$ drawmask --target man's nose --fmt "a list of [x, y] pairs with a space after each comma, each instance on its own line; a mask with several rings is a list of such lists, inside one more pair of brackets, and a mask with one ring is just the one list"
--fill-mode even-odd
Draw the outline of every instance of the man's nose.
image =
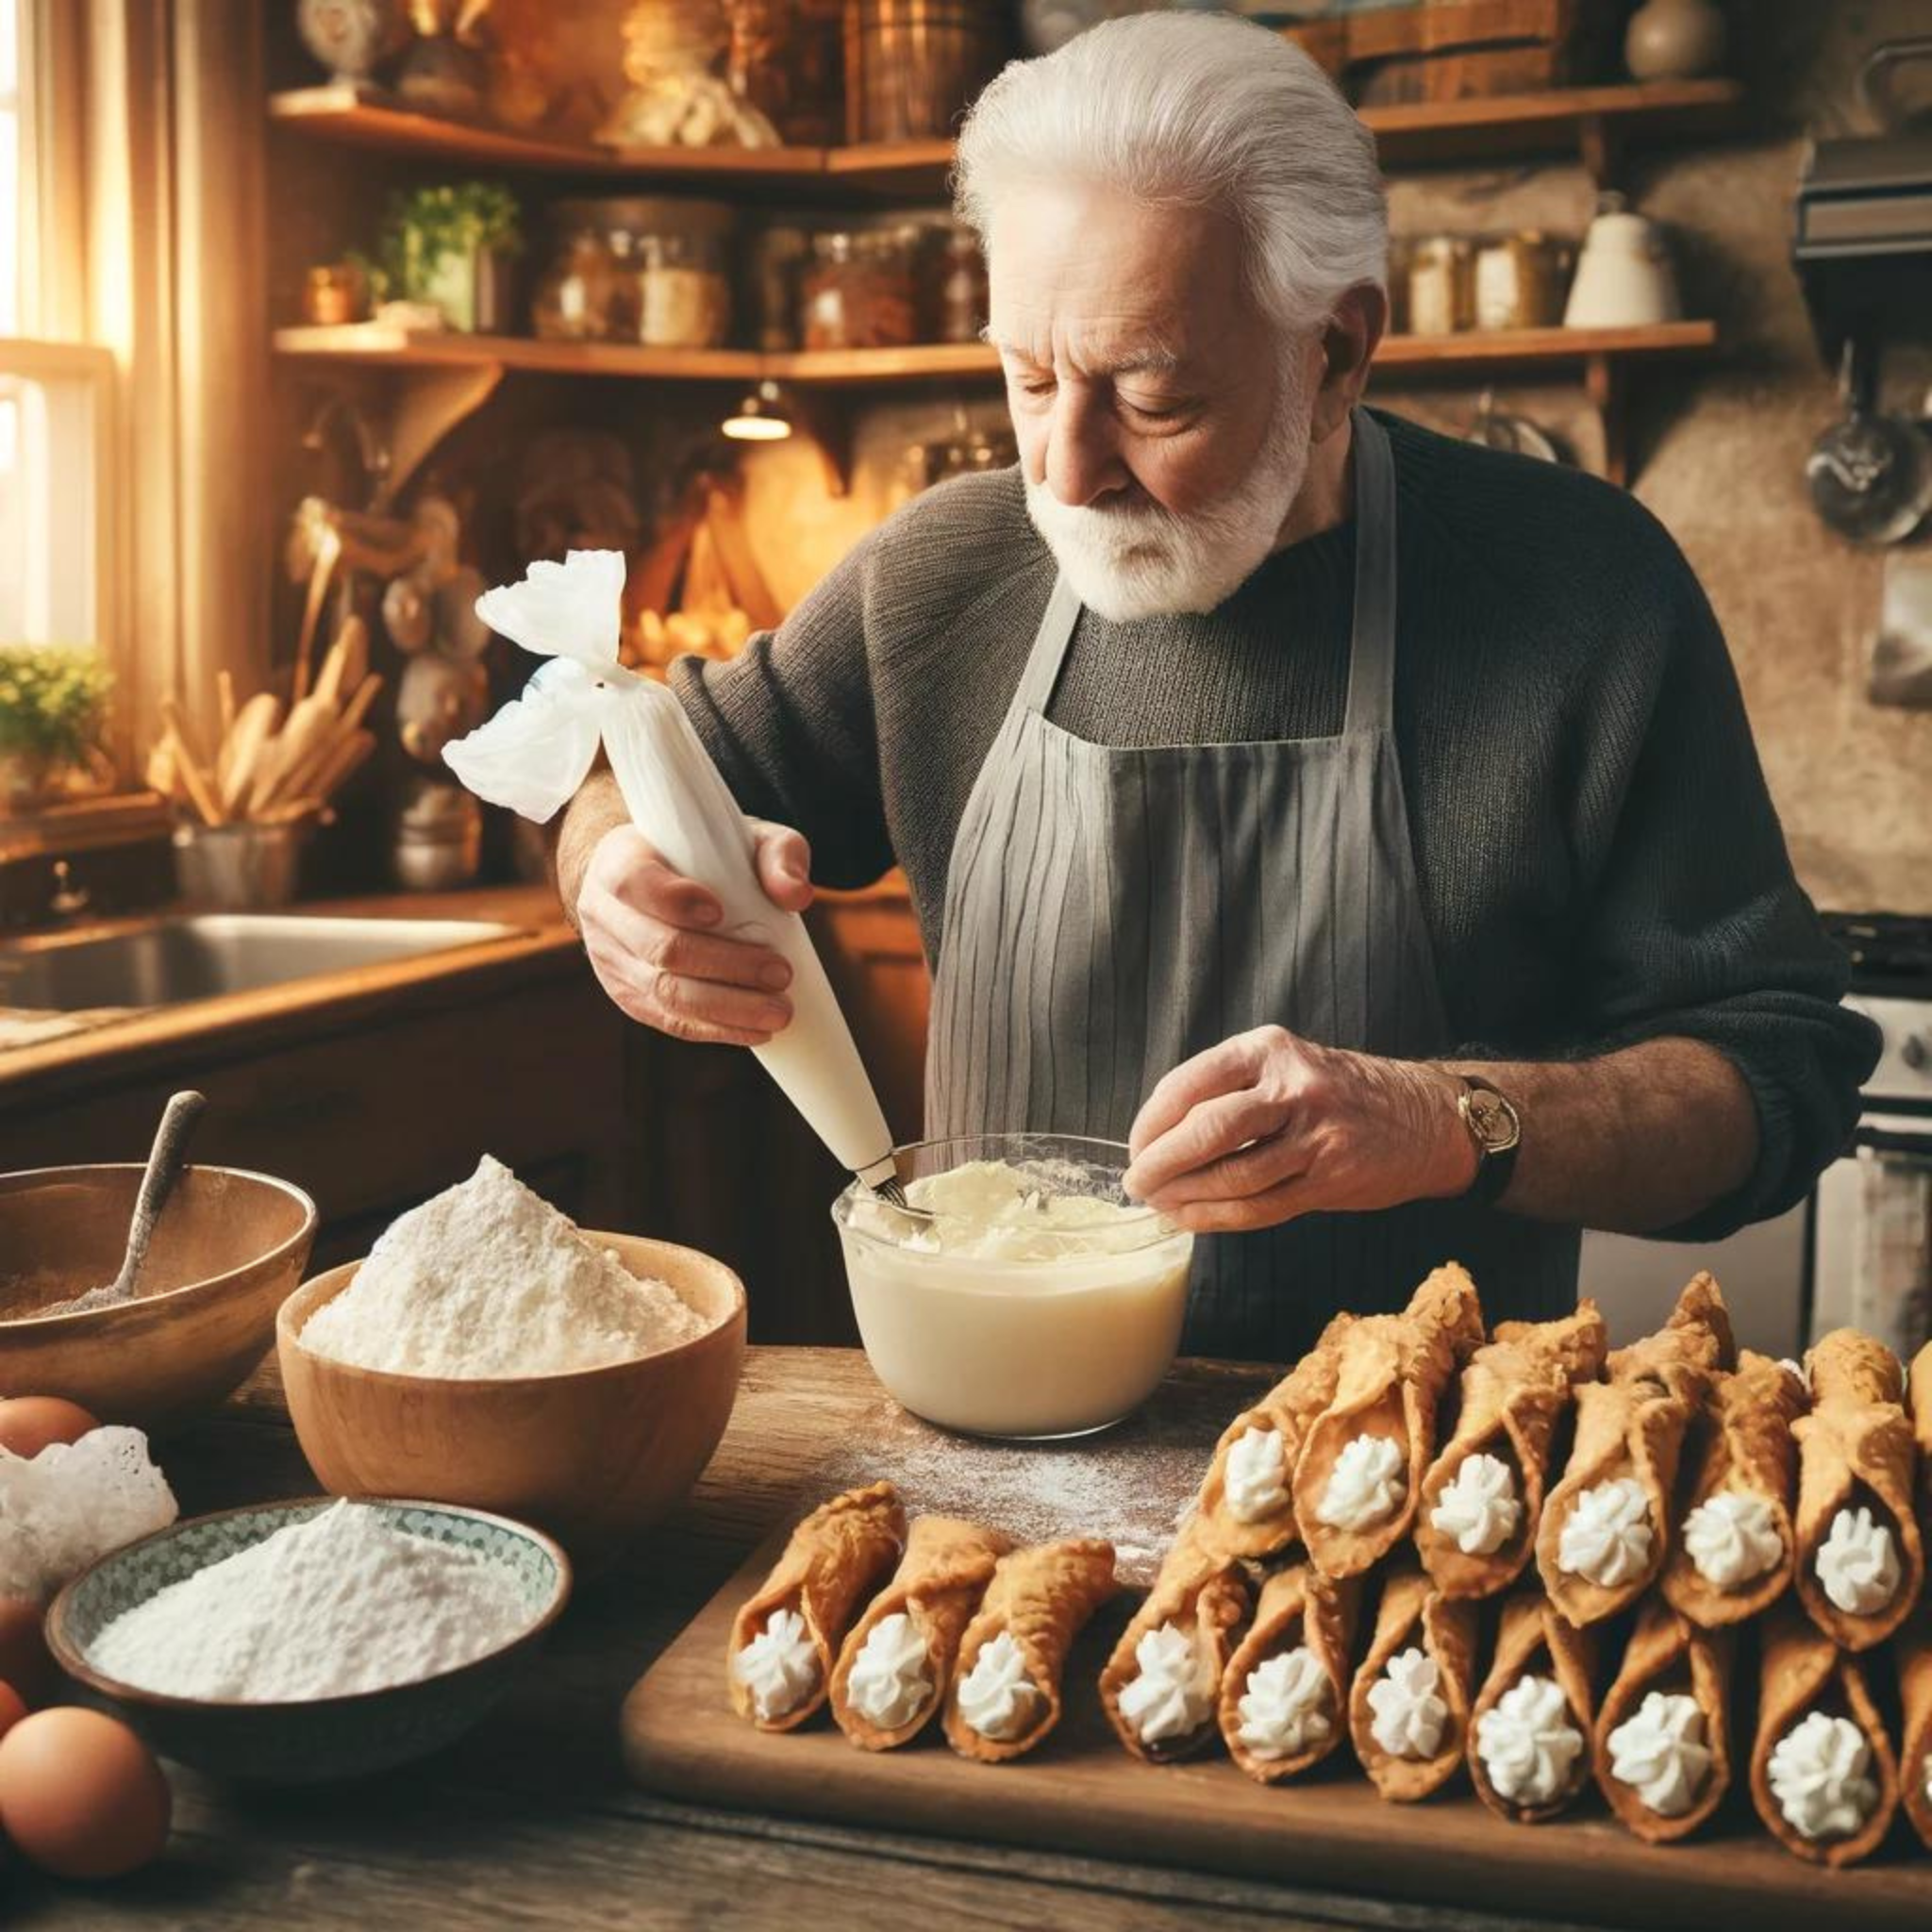
[[1118, 446], [1112, 417], [1096, 400], [1069, 385], [1063, 385], [1057, 399], [1048, 435], [1044, 478], [1055, 498], [1068, 507], [1085, 508], [1124, 487], [1131, 478]]

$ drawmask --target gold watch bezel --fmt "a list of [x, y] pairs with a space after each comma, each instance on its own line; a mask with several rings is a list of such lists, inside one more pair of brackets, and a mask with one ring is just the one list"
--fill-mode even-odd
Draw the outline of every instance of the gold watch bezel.
[[1466, 1075], [1464, 1091], [1458, 1100], [1458, 1112], [1474, 1143], [1485, 1156], [1501, 1155], [1521, 1144], [1521, 1120], [1513, 1104], [1496, 1089], [1470, 1081]]

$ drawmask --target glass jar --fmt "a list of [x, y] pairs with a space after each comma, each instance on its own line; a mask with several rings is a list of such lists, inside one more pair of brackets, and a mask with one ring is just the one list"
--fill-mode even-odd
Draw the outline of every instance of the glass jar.
[[807, 350], [841, 350], [908, 345], [917, 339], [912, 252], [906, 229], [894, 229], [824, 233], [814, 238], [811, 261], [801, 282], [801, 335]]
[[988, 319], [989, 295], [987, 269], [977, 236], [964, 225], [953, 226], [946, 234], [941, 257], [936, 309], [940, 341], [951, 343], [971, 343], [980, 340]]
[[1524, 230], [1485, 242], [1474, 256], [1473, 282], [1473, 311], [1474, 325], [1480, 329], [1529, 328], [1555, 325], [1561, 320], [1560, 251], [1539, 230]]
[[591, 218], [584, 217], [567, 224], [559, 233], [549, 263], [539, 282], [533, 300], [533, 330], [540, 339], [592, 341], [605, 339], [609, 328], [615, 269], [604, 234]]
[[663, 233], [642, 237], [640, 246], [638, 340], [651, 348], [712, 349], [725, 342], [730, 328], [730, 291], [723, 246], [716, 239], [696, 234]]
[[1436, 236], [1416, 242], [1407, 276], [1407, 318], [1409, 332], [1419, 336], [1437, 336], [1456, 333], [1471, 326], [1470, 248], [1462, 237]]

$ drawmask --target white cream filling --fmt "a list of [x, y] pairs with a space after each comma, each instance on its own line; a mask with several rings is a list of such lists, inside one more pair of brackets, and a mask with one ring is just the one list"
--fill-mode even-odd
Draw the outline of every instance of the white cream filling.
[[1279, 1430], [1249, 1427], [1231, 1444], [1225, 1467], [1224, 1492], [1230, 1512], [1241, 1524], [1255, 1524], [1278, 1513], [1288, 1501], [1288, 1473], [1285, 1444]]
[[847, 1693], [852, 1706], [864, 1720], [882, 1730], [894, 1730], [911, 1722], [931, 1702], [934, 1687], [928, 1645], [907, 1613], [894, 1611], [871, 1628], [847, 1677]]
[[1567, 1788], [1585, 1740], [1573, 1722], [1563, 1691], [1552, 1677], [1526, 1675], [1517, 1681], [1476, 1724], [1476, 1748], [1492, 1787], [1507, 1803], [1536, 1807], [1555, 1802]]
[[1031, 1728], [1045, 1696], [1031, 1677], [1024, 1653], [1008, 1632], [1001, 1631], [976, 1653], [974, 1665], [958, 1684], [958, 1704], [962, 1720], [978, 1734], [995, 1742], [1011, 1741]]
[[1873, 1615], [1888, 1607], [1895, 1599], [1903, 1577], [1890, 1527], [1875, 1522], [1869, 1507], [1844, 1510], [1838, 1511], [1815, 1559], [1816, 1574], [1827, 1598], [1838, 1608], [1850, 1615]]
[[1582, 1491], [1559, 1534], [1558, 1567], [1603, 1588], [1617, 1589], [1640, 1576], [1648, 1563], [1654, 1534], [1642, 1488], [1633, 1478], [1620, 1477]]
[[1155, 1744], [1183, 1740], [1200, 1730], [1212, 1714], [1215, 1693], [1213, 1667], [1190, 1633], [1170, 1622], [1141, 1637], [1135, 1650], [1138, 1675], [1119, 1693], [1120, 1709], [1144, 1743]]
[[1441, 1750], [1449, 1714], [1447, 1704], [1439, 1693], [1441, 1675], [1438, 1665], [1423, 1649], [1412, 1647], [1391, 1657], [1383, 1676], [1369, 1689], [1368, 1701], [1373, 1716], [1371, 1730], [1376, 1745], [1390, 1756], [1409, 1760], [1427, 1760]]
[[1681, 1817], [1694, 1807], [1708, 1777], [1713, 1755], [1706, 1741], [1706, 1717], [1695, 1700], [1688, 1695], [1652, 1691], [1646, 1694], [1637, 1711], [1608, 1735], [1612, 1776], [1634, 1789], [1645, 1807], [1664, 1818]]
[[817, 1690], [820, 1659], [799, 1612], [780, 1608], [770, 1615], [764, 1627], [733, 1659], [732, 1671], [750, 1694], [755, 1712], [761, 1721], [769, 1722], [789, 1714]]
[[1861, 1730], [1847, 1719], [1813, 1710], [1774, 1745], [1768, 1766], [1769, 1782], [1783, 1817], [1801, 1837], [1810, 1841], [1853, 1837], [1869, 1822], [1879, 1801], [1878, 1786], [1868, 1774], [1872, 1751]]
[[1300, 1755], [1327, 1740], [1333, 1730], [1333, 1697], [1330, 1680], [1308, 1648], [1302, 1646], [1266, 1658], [1250, 1674], [1239, 1706], [1239, 1740], [1257, 1760], [1270, 1761]]
[[1452, 1539], [1464, 1555], [1482, 1556], [1491, 1555], [1515, 1534], [1524, 1511], [1512, 1470], [1499, 1458], [1483, 1452], [1464, 1458], [1430, 1512], [1431, 1526], [1439, 1533]]
[[1725, 1490], [1712, 1494], [1689, 1513], [1682, 1529], [1684, 1547], [1698, 1574], [1717, 1590], [1735, 1591], [1759, 1578], [1778, 1564], [1785, 1550], [1769, 1501], [1752, 1492]]
[[1316, 1508], [1322, 1524], [1347, 1531], [1360, 1531], [1387, 1519], [1398, 1509], [1406, 1492], [1403, 1449], [1397, 1442], [1386, 1437], [1363, 1435], [1352, 1439], [1340, 1453]]

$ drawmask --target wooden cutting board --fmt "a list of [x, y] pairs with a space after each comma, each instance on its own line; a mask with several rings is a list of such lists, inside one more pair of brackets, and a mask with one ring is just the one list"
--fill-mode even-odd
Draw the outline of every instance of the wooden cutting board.
[[859, 1825], [1155, 1863], [1428, 1903], [1448, 1909], [1489, 1909], [1584, 1924], [1701, 1932], [1740, 1924], [1757, 1932], [1814, 1932], [1833, 1919], [1857, 1932], [1924, 1932], [1932, 1924], [1932, 1863], [1902, 1823], [1881, 1858], [1841, 1874], [1816, 1869], [1788, 1855], [1764, 1834], [1738, 1790], [1726, 1814], [1693, 1843], [1648, 1848], [1623, 1832], [1592, 1791], [1576, 1815], [1541, 1827], [1509, 1826], [1491, 1815], [1463, 1785], [1419, 1807], [1383, 1804], [1359, 1774], [1345, 1743], [1313, 1777], [1274, 1789], [1255, 1785], [1224, 1757], [1157, 1769], [1127, 1757], [1109, 1730], [1092, 1686], [1132, 1602], [1124, 1598], [1088, 1630], [1071, 1663], [1067, 1717], [1036, 1754], [1005, 1766], [977, 1766], [951, 1752], [935, 1726], [901, 1751], [874, 1755], [849, 1745], [823, 1713], [798, 1732], [770, 1737], [737, 1719], [726, 1703], [723, 1664], [734, 1613], [772, 1566], [783, 1532], [751, 1557], [634, 1687], [621, 1715], [625, 1761], [638, 1783], [664, 1797]]

